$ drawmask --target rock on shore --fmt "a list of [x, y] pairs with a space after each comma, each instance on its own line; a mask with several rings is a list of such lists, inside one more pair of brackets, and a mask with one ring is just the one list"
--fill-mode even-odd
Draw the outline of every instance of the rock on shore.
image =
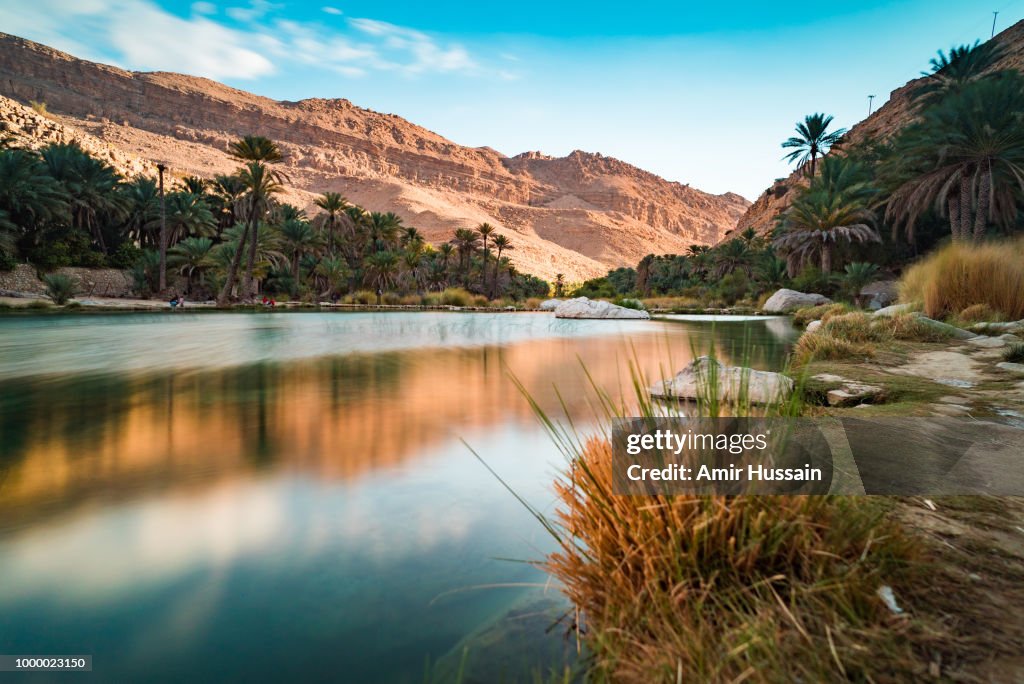
[[616, 305], [605, 301], [591, 300], [586, 297], [581, 297], [561, 302], [555, 310], [555, 318], [585, 319], [649, 319], [650, 315], [646, 311], [636, 310]]
[[804, 293], [784, 288], [777, 291], [764, 303], [763, 310], [770, 313], [787, 313], [802, 308], [831, 303], [831, 300], [823, 295], [814, 293]]
[[779, 373], [753, 370], [748, 368], [726, 366], [709, 356], [701, 356], [690, 363], [673, 378], [656, 383], [650, 390], [652, 397], [662, 399], [697, 399], [708, 394], [707, 387], [712, 374], [717, 380], [719, 400], [725, 402], [735, 401], [744, 397], [752, 404], [769, 404], [786, 398], [793, 390], [793, 380]]

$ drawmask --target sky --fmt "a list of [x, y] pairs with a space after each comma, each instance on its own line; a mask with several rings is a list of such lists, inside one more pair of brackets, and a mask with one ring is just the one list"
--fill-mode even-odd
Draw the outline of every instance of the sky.
[[838, 127], [849, 127], [868, 115], [868, 94], [875, 94], [875, 109], [887, 100], [890, 92], [924, 71], [939, 49], [989, 38], [995, 10], [997, 32], [1024, 18], [1024, 0], [867, 0], [827, 3], [735, 1], [731, 2], [527, 0], [512, 2], [414, 2], [233, 0], [226, 2], [175, 0], [0, 0], [0, 30], [41, 42], [83, 58], [141, 71], [164, 70], [203, 76], [274, 99], [345, 98], [362, 107], [398, 115], [467, 146], [488, 146], [508, 155], [535, 150], [559, 157], [577, 149], [616, 157], [669, 179], [714, 193], [737, 192], [752, 200], [789, 169], [779, 145], [803, 116], [817, 111], [832, 114]]

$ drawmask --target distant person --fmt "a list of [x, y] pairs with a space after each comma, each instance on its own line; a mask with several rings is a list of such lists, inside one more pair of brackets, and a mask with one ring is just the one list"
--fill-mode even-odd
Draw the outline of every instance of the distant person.
[[178, 299], [178, 307], [182, 309], [185, 307], [185, 303], [186, 299], [185, 295], [180, 295]]
[[176, 309], [179, 304], [179, 296], [175, 293], [169, 303], [172, 310]]
[[262, 298], [262, 305], [267, 306], [269, 301], [266, 295], [263, 295]]

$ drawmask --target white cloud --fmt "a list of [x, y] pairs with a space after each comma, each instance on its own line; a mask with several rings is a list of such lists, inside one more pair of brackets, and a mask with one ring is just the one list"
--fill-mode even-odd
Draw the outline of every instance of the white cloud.
[[21, 7], [16, 20], [3, 22], [5, 30], [67, 50], [79, 57], [118, 64], [126, 68], [140, 70], [171, 70], [215, 79], [259, 77], [274, 72], [274, 66], [267, 58], [251, 48], [246, 35], [198, 14], [186, 19], [168, 13], [149, 0], [36, 0]]
[[228, 16], [240, 22], [247, 23], [255, 22], [267, 15], [267, 14], [280, 7], [271, 3], [267, 0], [250, 0], [248, 7], [229, 7], [224, 11]]
[[[511, 71], [483, 69], [463, 46], [411, 28], [367, 18], [351, 18], [337, 26], [284, 18], [281, 5], [265, 0], [251, 0], [222, 10], [232, 21], [226, 24], [214, 18], [218, 6], [202, 0], [191, 3], [189, 17], [180, 17], [159, 7], [156, 0], [35, 0], [4, 20], [3, 30], [54, 46], [83, 58], [119, 65], [129, 69], [175, 71], [217, 79], [251, 79], [286, 70], [289, 64], [330, 71], [352, 79], [379, 70], [410, 76], [431, 73], [485, 74], [509, 80]], [[342, 10], [324, 5], [323, 12], [337, 17]]]
[[206, 15], [217, 14], [217, 6], [210, 2], [200, 1], [198, 2], [194, 2], [191, 6], [191, 10], [193, 14]]

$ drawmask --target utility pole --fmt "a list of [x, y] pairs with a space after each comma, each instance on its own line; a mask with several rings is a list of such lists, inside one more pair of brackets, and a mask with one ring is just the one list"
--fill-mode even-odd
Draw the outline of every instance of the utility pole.
[[160, 162], [157, 166], [159, 174], [160, 216], [159, 251], [160, 260], [159, 269], [159, 289], [161, 293], [166, 289], [166, 259], [167, 243], [166, 220], [166, 209], [164, 187], [164, 174], [166, 166]]
[[993, 11], [993, 17], [992, 30], [990, 38], [994, 37], [995, 28], [996, 24], [996, 19], [999, 13], [998, 11]]
[[872, 94], [871, 94], [869, 95], [868, 96], [869, 102], [868, 115], [870, 116], [873, 110], [873, 100], [876, 96]]

